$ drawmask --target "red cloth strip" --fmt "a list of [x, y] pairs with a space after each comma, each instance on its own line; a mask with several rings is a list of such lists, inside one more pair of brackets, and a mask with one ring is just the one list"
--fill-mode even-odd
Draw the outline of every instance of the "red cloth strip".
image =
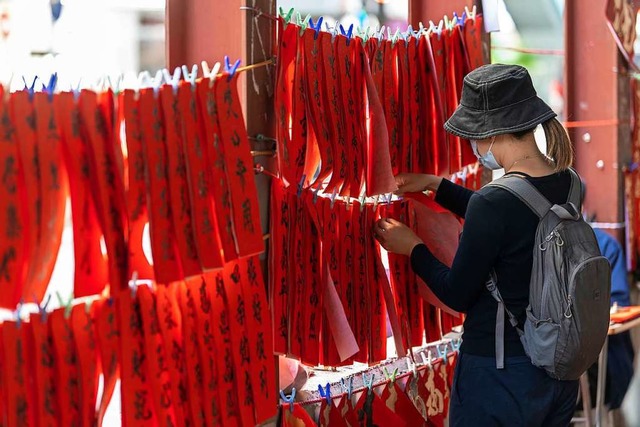
[[464, 44], [469, 66], [469, 71], [479, 67], [484, 64], [484, 57], [482, 47], [483, 20], [482, 16], [476, 16], [475, 19], [467, 19], [464, 24], [463, 35]]
[[[371, 205], [367, 205], [365, 209], [365, 225], [367, 248], [366, 252], [367, 264], [367, 273], [370, 301], [370, 309], [371, 337], [369, 362], [373, 363], [386, 360], [387, 356], [387, 308], [385, 296], [383, 293], [383, 286], [388, 287], [388, 279], [380, 258], [379, 245], [372, 234], [373, 227], [379, 216], [377, 210]], [[390, 323], [393, 325], [397, 323], [397, 316], [395, 313], [395, 307], [391, 305], [389, 315]]]
[[306, 365], [315, 366], [320, 363], [320, 337], [322, 313], [322, 308], [321, 304], [323, 287], [322, 268], [323, 264], [320, 234], [318, 228], [310, 212], [312, 201], [312, 193], [306, 191], [299, 203], [305, 217], [306, 236], [297, 236], [303, 243], [303, 273], [304, 281], [302, 297], [302, 306], [304, 310], [302, 325], [303, 338], [301, 359]]
[[117, 382], [120, 377], [119, 352], [119, 344], [120, 334], [117, 322], [117, 312], [113, 299], [99, 299], [93, 303], [93, 320], [95, 327], [96, 340], [99, 352], [103, 377], [103, 390], [96, 415], [97, 419], [97, 426], [102, 426], [108, 405], [111, 401], [115, 388]]
[[352, 40], [342, 35], [337, 35], [334, 43], [335, 55], [335, 65], [339, 90], [339, 100], [342, 104], [338, 106], [342, 119], [341, 123], [342, 128], [339, 134], [339, 142], [343, 144], [347, 167], [345, 177], [345, 181], [340, 192], [341, 196], [350, 197], [348, 196], [358, 197], [361, 183], [361, 168], [360, 155], [357, 151], [358, 143], [356, 139], [356, 111], [353, 97], [355, 96], [353, 82], [356, 73], [353, 54]]
[[39, 315], [30, 315], [32, 345], [33, 351], [33, 362], [35, 366], [34, 376], [37, 387], [35, 387], [36, 401], [34, 402], [36, 410], [36, 425], [50, 427], [59, 425], [59, 421], [62, 416], [62, 409], [66, 410], [68, 408], [61, 408], [58, 404], [56, 393], [58, 387], [62, 387], [63, 383], [58, 383], [55, 377], [60, 361], [56, 359], [53, 344], [53, 340], [51, 331], [48, 326], [47, 321]]
[[407, 43], [403, 40], [398, 40], [395, 44], [393, 48], [396, 58], [398, 69], [396, 77], [396, 85], [398, 89], [399, 97], [399, 110], [396, 117], [399, 134], [399, 148], [398, 146], [399, 164], [399, 172], [414, 172], [414, 160], [412, 156], [413, 152], [411, 137], [413, 123], [411, 121], [411, 93], [412, 89], [409, 74], [409, 69], [408, 50]]
[[76, 347], [76, 352], [78, 360], [80, 392], [80, 425], [88, 427], [96, 424], [96, 415], [95, 411], [98, 388], [98, 381], [101, 373], [98, 367], [98, 351], [96, 343], [94, 327], [92, 315], [85, 304], [80, 304], [73, 307], [71, 314], [70, 321]]
[[33, 360], [33, 351], [28, 342], [31, 325], [23, 322], [19, 327], [14, 321], [4, 321], [2, 325], [2, 334], [4, 355], [2, 368], [4, 381], [4, 390], [6, 394], [7, 421], [9, 426], [30, 426], [35, 425], [37, 407], [34, 394], [36, 385], [29, 365]]
[[358, 339], [358, 343], [360, 350], [354, 358], [357, 362], [367, 363], [369, 360], [370, 352], [369, 350], [371, 338], [371, 312], [372, 308], [369, 282], [369, 278], [367, 274], [367, 251], [368, 247], [367, 240], [373, 238], [372, 233], [372, 228], [368, 228], [366, 224], [366, 215], [364, 211], [364, 207], [358, 202], [354, 202], [351, 209], [352, 219], [354, 249], [353, 264], [354, 302], [356, 328], [354, 331]]
[[214, 82], [218, 112], [218, 121], [220, 128], [220, 137], [224, 150], [225, 160], [227, 167], [226, 171], [231, 198], [233, 217], [234, 233], [238, 256], [243, 257], [258, 254], [264, 251], [264, 244], [260, 222], [258, 201], [253, 169], [253, 159], [251, 155], [246, 128], [237, 89], [237, 81], [239, 74], [233, 76], [223, 75]]

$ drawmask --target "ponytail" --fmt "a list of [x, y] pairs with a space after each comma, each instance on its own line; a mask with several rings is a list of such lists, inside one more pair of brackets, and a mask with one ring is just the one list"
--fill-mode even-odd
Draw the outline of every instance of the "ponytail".
[[555, 171], [560, 172], [568, 169], [573, 164], [573, 147], [571, 141], [567, 132], [563, 125], [555, 118], [551, 118], [542, 124], [547, 142], [547, 156], [555, 162]]

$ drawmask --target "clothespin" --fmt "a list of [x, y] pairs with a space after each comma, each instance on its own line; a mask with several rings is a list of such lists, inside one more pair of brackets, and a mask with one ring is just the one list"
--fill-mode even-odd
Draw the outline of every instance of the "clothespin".
[[460, 338], [455, 338], [457, 339], [452, 340], [452, 346], [454, 350], [455, 351], [459, 351], [459, 349], [461, 345], [462, 341]]
[[366, 201], [366, 196], [364, 192], [359, 199], [360, 207], [360, 212], [363, 212], [364, 210], [365, 205]]
[[25, 86], [25, 90], [27, 90], [29, 97], [30, 101], [33, 97], [33, 95], [35, 91], [35, 86], [39, 76], [35, 76], [31, 85], [28, 84], [25, 77], [23, 76], [22, 78]]
[[322, 398], [326, 399], [327, 404], [331, 405], [331, 387], [329, 383], [327, 383], [324, 389], [322, 385], [318, 384], [318, 389], [319, 393]]
[[307, 29], [309, 24], [309, 20], [311, 19], [311, 15], [307, 14], [303, 20], [300, 12], [297, 12], [297, 24], [300, 28], [300, 35], [302, 35], [306, 29]]
[[56, 291], [56, 296], [61, 307], [64, 308], [64, 314], [65, 320], [69, 318], [71, 313], [73, 298], [73, 294], [70, 295], [69, 299], [65, 302], [62, 297], [60, 293], [61, 292]]
[[356, 35], [357, 35], [362, 39], [365, 44], [369, 38], [371, 34], [370, 26], [365, 29], [358, 27], [356, 30]]
[[[56, 74], [55, 72], [51, 74], [48, 84], [46, 84], [42, 83], [42, 91], [47, 93], [50, 101], [52, 101], [55, 88], [56, 88], [58, 77], [57, 72]], [[35, 84], [35, 79], [34, 82]]]
[[351, 399], [353, 388], [353, 376], [351, 376], [350, 378], [349, 376], [349, 381], [348, 386], [346, 383], [344, 378], [341, 378], [341, 387], [343, 391], [347, 394], [348, 399]]
[[233, 77], [235, 75], [236, 71], [240, 64], [241, 60], [239, 59], [238, 58], [232, 66], [231, 64], [228, 56], [224, 56], [224, 64], [225, 72], [229, 74], [228, 78], [229, 82]]
[[380, 197], [380, 195], [376, 195], [374, 199], [373, 208], [374, 212], [376, 210], [379, 203]]
[[476, 16], [476, 6], [474, 5], [470, 11], [468, 7], [469, 6], [465, 6], [465, 12], [468, 18], [474, 20], [475, 20]]
[[154, 91], [154, 93], [157, 97], [160, 88], [164, 82], [162, 70], [158, 70], [155, 76], [152, 80], [151, 85]]
[[21, 314], [22, 309], [24, 304], [24, 300], [21, 298], [15, 309], [14, 313], [16, 325], [16, 328], [20, 328], [22, 323]]
[[286, 27], [286, 24], [290, 23], [291, 18], [294, 12], [294, 8], [290, 8], [288, 12], [286, 14], [281, 6], [280, 8], [279, 6], [279, 14], [283, 19]]
[[333, 209], [333, 205], [334, 206], [338, 190], [335, 188], [330, 198], [331, 202], [330, 203], [330, 208]]
[[36, 298], [34, 294], [34, 300], [36, 303], [40, 316], [42, 322], [44, 323], [46, 320], [47, 316], [47, 312], [46, 310], [51, 300], [52, 295], [50, 293], [47, 298], [43, 304], [38, 303], [37, 300], [37, 296]]
[[85, 312], [88, 316], [90, 313], [91, 309], [93, 301], [93, 300], [90, 299], [85, 302]]
[[221, 67], [221, 66], [220, 62], [216, 62], [212, 68], [213, 69], [209, 69], [208, 64], [206, 61], [202, 61], [203, 73], [205, 77], [209, 79], [209, 88], [212, 88], [214, 82], [217, 77], [218, 74]]
[[389, 373], [386, 367], [385, 368], [384, 366], [383, 371], [387, 380], [390, 380], [392, 383], [395, 382], [398, 371], [398, 370], [397, 366], [392, 372], [393, 373]]
[[416, 362], [415, 364], [413, 360], [409, 360], [408, 358], [407, 363], [407, 369], [413, 373], [414, 378], [418, 378], [417, 367]]
[[138, 273], [139, 272], [135, 271], [132, 274], [131, 282], [129, 285], [132, 299], [135, 299], [137, 292], [138, 282], [137, 284], [138, 277]]
[[309, 18], [309, 28], [313, 29], [315, 32], [314, 39], [317, 39], [320, 31], [321, 30], [321, 26], [324, 18], [320, 17], [315, 24], [312, 18]]
[[306, 174], [303, 174], [298, 184], [297, 189], [297, 197], [301, 197], [302, 191], [306, 178]]
[[384, 38], [385, 30], [386, 27], [383, 25], [381, 28], [377, 29], [375, 33], [374, 34], [376, 38], [380, 41]]
[[317, 188], [313, 190], [313, 197], [312, 201], [315, 205], [316, 204], [318, 197], [320, 189], [320, 186], [317, 187]]
[[438, 353], [438, 357], [443, 359], [443, 363], [446, 365], [448, 361], [447, 356], [449, 351], [448, 346], [446, 343], [442, 345], [444, 349], [445, 350], [441, 350], [441, 346], [439, 343], [436, 347], [437, 353]]
[[296, 392], [296, 388], [292, 388], [292, 392], [290, 396], [286, 396], [282, 390], [280, 390], [280, 396], [284, 403], [288, 403], [290, 406], [290, 411], [293, 412], [293, 408]]
[[180, 80], [182, 70], [181, 67], [175, 67], [173, 75], [170, 74], [167, 68], [162, 69], [163, 76], [166, 83], [171, 85], [173, 89], [174, 94], [176, 94], [178, 89], [178, 85]]
[[370, 394], [373, 390], [373, 385], [375, 377], [375, 373], [372, 373], [370, 378], [367, 378], [367, 377], [366, 373], [362, 372], [363, 380], [363, 384], [365, 388], [367, 388]]
[[347, 41], [346, 42], [348, 47], [352, 36], [354, 26], [352, 23], [349, 27], [348, 31], [345, 32], [345, 30], [341, 23], [339, 26], [340, 31], [343, 36], [347, 37]]
[[186, 65], [182, 65], [182, 72], [184, 80], [190, 83], [192, 91], [196, 90], [195, 89], [195, 83], [198, 73], [198, 68], [197, 64], [193, 64], [190, 74], [188, 68]]
[[116, 95], [120, 93], [120, 89], [123, 78], [123, 74], [120, 74], [113, 82], [110, 76], [106, 76], [106, 80], [108, 84], [108, 86], [112, 89], [114, 94], [116, 94]]

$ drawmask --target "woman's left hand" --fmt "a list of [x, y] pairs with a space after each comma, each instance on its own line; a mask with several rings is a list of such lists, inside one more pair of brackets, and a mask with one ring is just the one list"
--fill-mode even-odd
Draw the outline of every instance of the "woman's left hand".
[[402, 223], [392, 218], [384, 218], [377, 221], [374, 227], [374, 235], [386, 251], [393, 253], [410, 256], [414, 247], [423, 242], [412, 230]]

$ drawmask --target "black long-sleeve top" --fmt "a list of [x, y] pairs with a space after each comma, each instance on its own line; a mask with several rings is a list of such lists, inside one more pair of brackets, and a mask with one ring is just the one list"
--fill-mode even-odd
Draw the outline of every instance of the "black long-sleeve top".
[[[486, 289], [485, 285], [491, 271], [495, 269], [498, 287], [507, 306], [517, 318], [522, 328], [526, 315], [525, 310], [528, 303], [535, 234], [539, 219], [524, 203], [506, 190], [494, 187], [484, 187], [476, 193], [443, 179], [436, 195], [436, 201], [442, 206], [465, 220], [457, 251], [450, 269], [442, 263], [422, 244], [415, 247], [411, 255], [411, 262], [414, 272], [422, 278], [441, 301], [456, 311], [466, 313], [461, 351], [482, 356], [495, 356], [495, 334], [497, 303]], [[526, 178], [552, 203], [562, 204], [567, 200], [570, 184], [570, 176], [567, 171], [546, 176]], [[525, 355], [516, 331], [509, 322], [505, 322], [505, 357]]]

